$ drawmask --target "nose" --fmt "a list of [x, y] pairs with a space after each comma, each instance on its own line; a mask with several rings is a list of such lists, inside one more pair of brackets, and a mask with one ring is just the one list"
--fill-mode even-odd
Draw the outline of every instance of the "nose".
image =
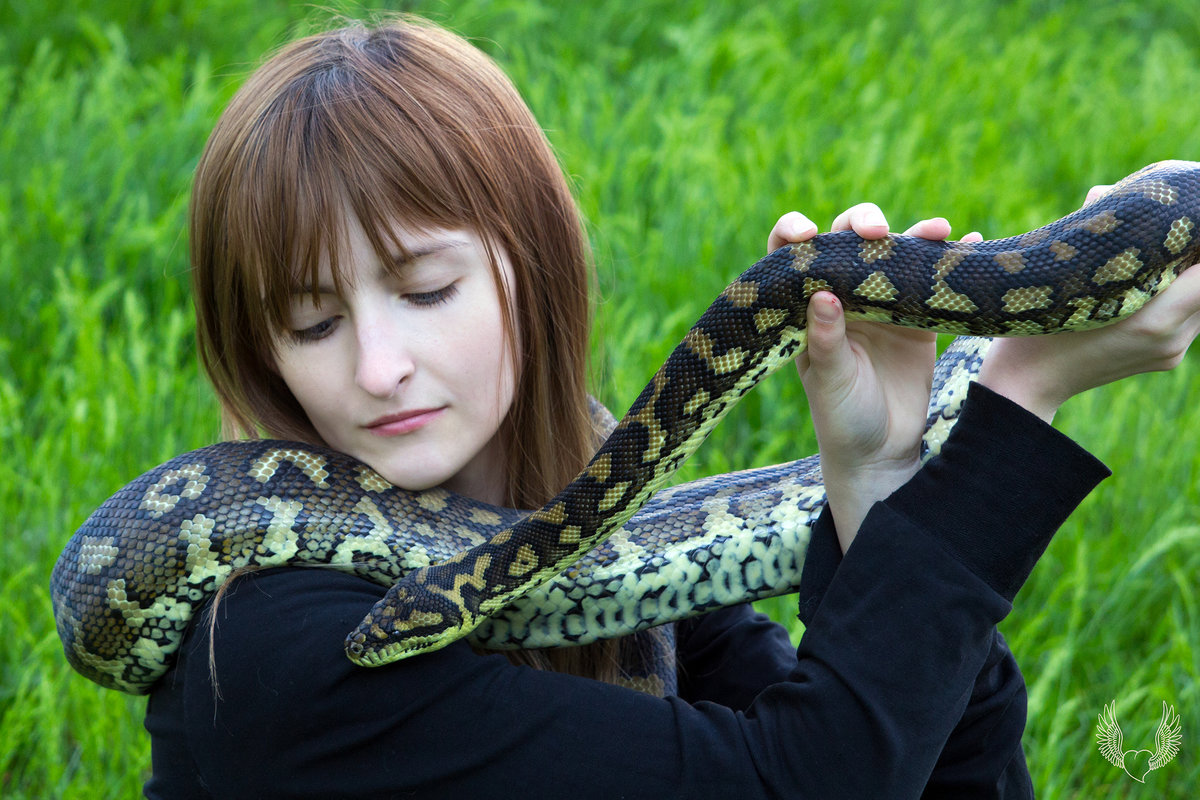
[[399, 325], [385, 315], [379, 315], [356, 324], [356, 336], [358, 348], [355, 381], [367, 393], [380, 398], [390, 397], [396, 393], [402, 384], [415, 371], [415, 362], [406, 336]]

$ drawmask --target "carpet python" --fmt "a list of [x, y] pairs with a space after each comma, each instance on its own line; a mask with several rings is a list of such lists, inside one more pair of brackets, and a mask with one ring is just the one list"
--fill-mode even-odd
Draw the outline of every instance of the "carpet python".
[[[656, 493], [744, 393], [804, 348], [807, 298], [822, 289], [839, 295], [849, 317], [976, 337], [1043, 334], [1101, 326], [1133, 313], [1200, 257], [1200, 163], [1169, 161], [1148, 166], [1114, 185], [1101, 198], [1056, 222], [1020, 236], [976, 243], [929, 241], [898, 235], [867, 241], [850, 232], [829, 233], [770, 253], [730, 284], [688, 332], [581, 474], [543, 508], [528, 514], [490, 506], [437, 490], [407, 493], [345, 455], [309, 445], [265, 440], [221, 443], [180, 456], [129, 483], [89, 517], [66, 545], [50, 577], [57, 629], [72, 667], [103, 686], [143, 694], [168, 668], [193, 615], [236, 568], [316, 564], [347, 570], [391, 588], [346, 641], [348, 657], [369, 667], [440, 647], [465, 636], [485, 648], [567, 646], [629, 633], [722, 606], [796, 590], [810, 530], [824, 499], [816, 458], [706, 479]], [[987, 340], [965, 339], [940, 360], [925, 445], [936, 453], [983, 358]]]

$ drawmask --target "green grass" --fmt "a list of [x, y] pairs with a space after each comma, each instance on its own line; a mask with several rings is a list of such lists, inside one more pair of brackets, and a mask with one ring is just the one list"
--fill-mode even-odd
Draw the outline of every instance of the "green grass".
[[[615, 409], [624, 408], [691, 321], [728, 280], [759, 255], [774, 219], [793, 207], [827, 223], [837, 211], [866, 198], [881, 203], [896, 227], [935, 213], [992, 238], [1034, 228], [1074, 208], [1092, 183], [1109, 182], [1154, 159], [1200, 157], [1196, 87], [1200, 85], [1200, 13], [1192, 4], [1066, 2], [784, 2], [756, 7], [714, 7], [709, 0], [642, 0], [556, 8], [558, 4], [468, 1], [405, 3], [475, 38], [508, 69], [547, 128], [577, 189], [594, 243], [602, 286], [596, 345], [596, 392]], [[92, 508], [136, 473], [217, 436], [216, 406], [195, 365], [186, 277], [186, 205], [190, 173], [217, 112], [262, 51], [322, 16], [307, 6], [227, 0], [188, 5], [107, 0], [46, 4], [11, 0], [0, 7], [0, 441], [0, 794], [6, 797], [136, 797], [149, 766], [149, 744], [141, 725], [144, 702], [99, 689], [67, 669], [54, 632], [47, 589], [49, 570], [64, 542]], [[1057, 424], [1111, 465], [1117, 475], [1089, 497], [1052, 544], [1003, 627], [1030, 683], [1030, 720], [1025, 743], [1040, 797], [1185, 797], [1200, 781], [1200, 614], [1196, 575], [1200, 575], [1200, 364], [1193, 355], [1174, 373], [1135, 378], [1069, 402]], [[799, 380], [780, 375], [748, 397], [686, 469], [686, 477], [799, 457], [815, 450]], [[1178, 759], [1137, 784], [1099, 757], [1093, 740], [1096, 714], [1115, 698], [1128, 743], [1151, 743], [1161, 701], [1172, 703], [1183, 719], [1183, 749]], [[768, 604], [783, 620], [793, 616], [787, 601]]]

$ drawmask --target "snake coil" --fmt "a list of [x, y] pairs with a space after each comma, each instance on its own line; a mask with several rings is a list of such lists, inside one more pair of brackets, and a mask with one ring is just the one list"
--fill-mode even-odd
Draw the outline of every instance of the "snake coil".
[[[582, 473], [543, 508], [525, 516], [435, 490], [405, 493], [353, 458], [308, 445], [267, 441], [221, 443], [180, 456], [133, 481], [98, 508], [68, 542], [50, 577], [56, 624], [68, 660], [79, 672], [104, 686], [142, 694], [167, 670], [193, 615], [235, 569], [306, 563], [330, 564], [391, 587], [347, 640], [347, 654], [358, 663], [377, 666], [469, 636], [488, 646], [551, 646], [623, 634], [721, 606], [795, 590], [809, 526], [824, 499], [815, 459], [677, 486], [646, 505], [742, 395], [805, 347], [806, 301], [817, 290], [831, 290], [841, 298], [848, 317], [973, 336], [1038, 335], [1105, 325], [1133, 313], [1200, 257], [1200, 164], [1171, 160], [1146, 167], [1113, 186], [1102, 198], [1065, 218], [1021, 236], [971, 244], [929, 241], [896, 235], [868, 242], [849, 232], [825, 234], [767, 255], [729, 285], [687, 333]], [[977, 372], [984, 345], [965, 343], [939, 379], [927, 439], [935, 446], [954, 419], [965, 381]]]

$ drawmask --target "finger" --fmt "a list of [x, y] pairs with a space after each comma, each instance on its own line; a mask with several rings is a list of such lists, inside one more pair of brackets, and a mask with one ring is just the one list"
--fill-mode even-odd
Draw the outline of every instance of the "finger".
[[960, 242], [967, 243], [982, 242], [984, 239], [983, 235], [977, 231], [973, 231], [961, 237]]
[[1169, 328], [1183, 325], [1185, 321], [1200, 314], [1200, 264], [1183, 270], [1168, 288], [1154, 298], [1138, 313], [1142, 314], [1148, 308], [1153, 308], [1155, 314], [1164, 317], [1163, 326]]
[[769, 235], [767, 250], [771, 252], [789, 243], [803, 241], [811, 238], [816, 235], [818, 229], [816, 225], [804, 215], [796, 211], [791, 211], [780, 217]]
[[880, 239], [888, 233], [888, 224], [884, 215], [877, 205], [870, 203], [860, 203], [843, 212], [836, 217], [830, 230], [852, 230], [864, 239]]
[[945, 240], [949, 235], [952, 228], [946, 218], [935, 217], [918, 222], [905, 231], [905, 235], [934, 240]]
[[1084, 204], [1085, 206], [1097, 200], [1105, 194], [1110, 189], [1112, 185], [1097, 185], [1089, 189], [1086, 196]]

